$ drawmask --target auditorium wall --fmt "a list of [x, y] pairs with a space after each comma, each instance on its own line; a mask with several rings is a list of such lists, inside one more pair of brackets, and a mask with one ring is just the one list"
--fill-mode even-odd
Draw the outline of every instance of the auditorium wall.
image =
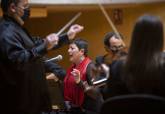
[[[48, 10], [48, 12], [47, 17], [39, 18], [33, 18], [29, 19], [25, 25], [34, 36], [38, 36], [45, 37], [48, 33], [53, 32], [58, 32], [74, 15], [80, 11], [82, 12], [82, 15], [74, 22], [84, 26], [84, 31], [80, 33], [77, 37], [83, 38], [89, 42], [89, 56], [94, 60], [97, 55], [102, 55], [106, 53], [104, 50], [103, 42], [103, 38], [106, 33], [113, 30], [112, 29], [111, 27], [108, 23], [106, 19], [103, 14], [99, 8], [85, 9], [80, 10], [80, 9], [73, 8], [74, 10], [71, 9], [67, 10], [56, 10], [56, 8], [53, 10]], [[123, 34], [125, 43], [129, 47], [130, 42], [131, 34], [134, 24], [139, 16], [146, 14], [150, 14], [159, 16], [162, 20], [164, 24], [165, 22], [165, 12], [164, 14], [165, 8], [165, 4], [163, 3], [161, 4], [147, 4], [133, 5], [114, 7], [107, 7], [106, 9], [111, 18], [113, 19], [113, 10], [117, 8], [121, 9], [123, 13], [122, 18], [122, 23], [120, 24], [115, 24], [116, 27], [121, 34]], [[63, 55], [63, 61], [59, 62], [64, 68], [67, 68], [70, 64], [69, 60], [68, 62], [69, 57], [67, 51], [68, 46], [66, 45], [59, 49], [52, 51], [48, 53], [48, 57], [51, 57], [56, 56], [59, 54]]]

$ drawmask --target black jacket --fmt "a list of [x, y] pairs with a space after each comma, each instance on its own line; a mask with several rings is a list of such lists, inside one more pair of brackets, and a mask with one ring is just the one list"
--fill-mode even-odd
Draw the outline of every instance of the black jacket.
[[[51, 103], [49, 97], [46, 80], [45, 75], [46, 69], [51, 70], [56, 69], [51, 64], [46, 66], [43, 59], [43, 55], [46, 54], [46, 44], [43, 40], [39, 39], [33, 39], [24, 28], [18, 24], [15, 20], [7, 16], [4, 16], [1, 21], [0, 24], [0, 93], [0, 103], [1, 105], [0, 109], [1, 113], [6, 114], [12, 113], [15, 114], [38, 114], [42, 112], [42, 111], [46, 111], [50, 110], [51, 106]], [[59, 44], [57, 47], [61, 46], [63, 42], [68, 42], [68, 37], [65, 35], [60, 38]], [[47, 67], [45, 70], [45, 66]]]

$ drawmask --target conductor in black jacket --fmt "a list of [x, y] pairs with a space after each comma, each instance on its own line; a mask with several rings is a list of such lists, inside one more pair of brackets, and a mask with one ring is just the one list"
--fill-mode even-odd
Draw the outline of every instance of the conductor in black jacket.
[[45, 75], [47, 69], [51, 70], [49, 68], [45, 68], [45, 63], [44, 62], [43, 57], [51, 47], [58, 47], [65, 43], [74, 38], [76, 34], [82, 31], [83, 27], [79, 25], [73, 25], [65, 35], [59, 37], [54, 33], [49, 35], [44, 39], [33, 39], [29, 33], [23, 27], [24, 22], [29, 16], [30, 11], [29, 7], [28, 0], [1, 0], [1, 7], [3, 12], [3, 16], [0, 25], [0, 93], [0, 105], [1, 103], [0, 112], [3, 114], [40, 114], [51, 110], [51, 105], [48, 92]]

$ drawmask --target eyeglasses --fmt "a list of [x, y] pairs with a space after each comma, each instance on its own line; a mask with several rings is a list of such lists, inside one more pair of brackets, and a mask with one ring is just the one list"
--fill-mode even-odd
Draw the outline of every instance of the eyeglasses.
[[17, 6], [17, 7], [22, 9], [26, 9], [30, 8], [30, 7], [29, 3], [28, 5], [22, 6]]
[[114, 51], [119, 50], [123, 48], [123, 45], [118, 45], [120, 46], [111, 46], [110, 49]]

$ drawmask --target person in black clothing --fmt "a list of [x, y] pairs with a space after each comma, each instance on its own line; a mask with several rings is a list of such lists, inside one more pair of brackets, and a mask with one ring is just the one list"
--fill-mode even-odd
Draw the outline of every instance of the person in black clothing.
[[[107, 65], [107, 68], [108, 66], [111, 71], [111, 64], [115, 61], [124, 59], [127, 55], [127, 52], [125, 44], [123, 40], [123, 37], [120, 33], [120, 37], [113, 32], [110, 32], [106, 34], [104, 38], [104, 46], [107, 53], [108, 54], [106, 54], [102, 56], [97, 56], [95, 60], [96, 64], [96, 69], [99, 69], [96, 71], [101, 72], [97, 74], [96, 79], [97, 80], [98, 80], [102, 79], [106, 77], [106, 74], [104, 70], [103, 71], [103, 66]], [[101, 87], [100, 86], [100, 91], [102, 94], [104, 99], [107, 99], [107, 94], [104, 94], [107, 88], [110, 88], [106, 85]]]
[[104, 65], [105, 67], [105, 65], [109, 66], [113, 63], [112, 62], [120, 59], [124, 59], [126, 57], [127, 53], [125, 44], [123, 40], [123, 37], [120, 33], [120, 37], [113, 32], [110, 32], [106, 34], [104, 38], [104, 46], [107, 53], [108, 54], [106, 54], [102, 56], [97, 56], [95, 60], [96, 64], [96, 68], [94, 69], [98, 69], [96, 70], [101, 73], [96, 74], [99, 76], [96, 76], [96, 80], [101, 80], [99, 79], [105, 78], [105, 71], [104, 71], [102, 66]]
[[131, 93], [146, 93], [155, 95], [159, 95], [165, 97], [165, 90], [164, 92], [165, 86], [165, 76], [164, 78], [165, 72], [165, 57], [163, 51], [164, 37], [163, 28], [163, 24], [161, 20], [158, 17], [150, 15], [144, 15], [138, 19], [135, 25], [133, 30], [131, 43], [128, 56], [125, 63], [124, 67], [124, 71], [123, 80]]
[[73, 25], [66, 34], [58, 37], [55, 33], [49, 35], [44, 39], [32, 38], [31, 36], [23, 26], [26, 19], [28, 19], [30, 11], [29, 7], [28, 0], [1, 0], [1, 7], [3, 12], [3, 16], [0, 25], [0, 90], [1, 92], [0, 97], [0, 101], [1, 105], [0, 110], [2, 114], [39, 114], [43, 112], [50, 111], [51, 109], [51, 104], [48, 92], [45, 74], [48, 71], [55, 72], [55, 70], [58, 75], [57, 67], [50, 63], [45, 64], [43, 56], [47, 53], [48, 50], [59, 47], [63, 44], [68, 42], [74, 38], [76, 34], [83, 30], [83, 27], [79, 25]]

